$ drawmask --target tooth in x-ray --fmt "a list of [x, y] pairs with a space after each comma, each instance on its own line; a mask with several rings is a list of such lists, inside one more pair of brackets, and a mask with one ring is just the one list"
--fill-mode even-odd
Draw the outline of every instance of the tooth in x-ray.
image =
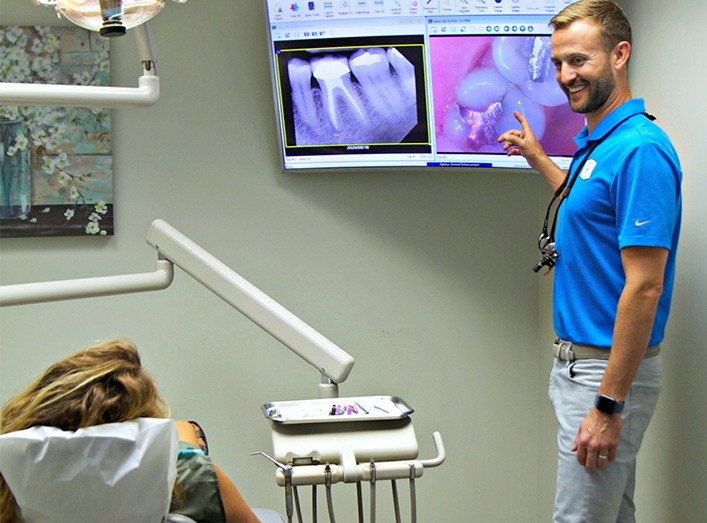
[[333, 126], [338, 132], [342, 127], [342, 120], [337, 108], [337, 98], [342, 99], [351, 110], [352, 114], [362, 123], [366, 123], [366, 117], [354, 93], [350, 75], [350, 69], [345, 57], [327, 56], [312, 60], [312, 69], [313, 75], [317, 80], [321, 89], [323, 104]]
[[288, 63], [288, 71], [290, 84], [292, 91], [293, 104], [297, 107], [302, 118], [305, 122], [311, 125], [315, 124], [317, 120], [316, 107], [313, 93], [311, 85], [312, 73], [312, 68], [308, 61], [297, 58], [293, 58]]
[[400, 105], [400, 99], [392, 76], [392, 72], [385, 51], [379, 47], [366, 50], [360, 50], [353, 54], [349, 60], [351, 70], [358, 80], [366, 96], [378, 113], [388, 118], [394, 118], [395, 112]]
[[398, 76], [402, 87], [406, 93], [413, 98], [415, 98], [416, 94], [415, 69], [413, 64], [406, 58], [395, 48], [389, 48], [386, 53], [389, 62]]

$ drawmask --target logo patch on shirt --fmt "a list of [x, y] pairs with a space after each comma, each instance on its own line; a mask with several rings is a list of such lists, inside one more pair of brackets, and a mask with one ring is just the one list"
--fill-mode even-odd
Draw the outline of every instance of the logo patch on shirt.
[[593, 171], [597, 164], [596, 160], [589, 159], [585, 164], [579, 176], [581, 179], [586, 180], [590, 178]]

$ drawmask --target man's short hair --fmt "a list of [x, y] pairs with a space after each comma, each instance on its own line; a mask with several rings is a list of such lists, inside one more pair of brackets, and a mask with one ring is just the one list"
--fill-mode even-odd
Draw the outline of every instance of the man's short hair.
[[632, 32], [630, 24], [623, 10], [615, 2], [608, 0], [581, 0], [567, 6], [550, 20], [550, 25], [555, 29], [561, 29], [580, 19], [592, 21], [600, 27], [602, 39], [607, 50], [613, 49], [619, 42], [626, 41], [631, 45], [632, 39]]

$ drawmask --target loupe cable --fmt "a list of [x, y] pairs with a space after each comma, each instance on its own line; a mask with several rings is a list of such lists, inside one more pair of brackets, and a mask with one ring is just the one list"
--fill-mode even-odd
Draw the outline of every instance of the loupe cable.
[[326, 491], [327, 505], [330, 521], [331, 523], [335, 523], [335, 516], [333, 508], [333, 503], [331, 487], [332, 482], [331, 479], [331, 469], [329, 464], [327, 463], [325, 467], [325, 483]]
[[[538, 241], [538, 246], [542, 254], [540, 262], [533, 266], [533, 271], [538, 272], [544, 266], [549, 267], [544, 274], [548, 275], [553, 268], [559, 255], [555, 247], [555, 234], [560, 208], [562, 204], [569, 196], [578, 178], [583, 171], [588, 160], [597, 147], [604, 141], [624, 122], [636, 115], [632, 114], [620, 120], [598, 139], [593, 142], [577, 167], [573, 172], [576, 156], [572, 159], [565, 178], [556, 191], [547, 209], [541, 234]], [[552, 206], [559, 197], [559, 201], [556, 207], [549, 231], [549, 218]], [[639, 113], [652, 121], [656, 118], [647, 113]]]

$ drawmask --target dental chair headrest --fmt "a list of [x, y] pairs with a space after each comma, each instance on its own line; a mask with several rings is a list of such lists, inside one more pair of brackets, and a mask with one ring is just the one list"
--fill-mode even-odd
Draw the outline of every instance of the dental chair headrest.
[[178, 448], [176, 427], [171, 419], [141, 418], [126, 422], [100, 425], [74, 431], [63, 431], [54, 427], [36, 427], [11, 433], [0, 435], [0, 471], [18, 503], [23, 520], [27, 523], [74, 523], [78, 521], [89, 523], [158, 523], [163, 521], [169, 509], [173, 485], [176, 477], [176, 459]]

